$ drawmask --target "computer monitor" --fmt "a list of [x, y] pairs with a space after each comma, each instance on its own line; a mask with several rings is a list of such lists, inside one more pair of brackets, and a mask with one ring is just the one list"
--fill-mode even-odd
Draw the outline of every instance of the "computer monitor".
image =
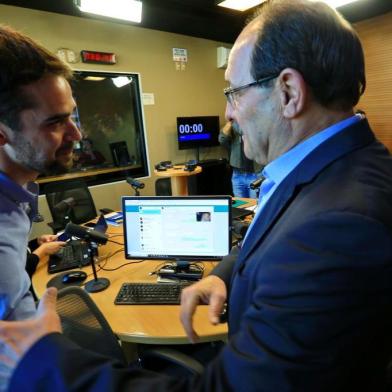
[[130, 259], [138, 258], [175, 260], [179, 264], [187, 261], [218, 260], [229, 253], [231, 245], [231, 234], [230, 227], [231, 217], [231, 196], [198, 196], [176, 197], [167, 196], [143, 197], [134, 197], [124, 196], [122, 200], [124, 233], [125, 241], [125, 258]]

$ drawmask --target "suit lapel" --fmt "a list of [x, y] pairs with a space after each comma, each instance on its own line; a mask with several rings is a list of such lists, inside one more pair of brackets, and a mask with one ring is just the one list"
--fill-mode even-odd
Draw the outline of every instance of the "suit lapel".
[[361, 148], [375, 140], [374, 136], [366, 119], [351, 126], [327, 140], [310, 153], [285, 179], [276, 190], [265, 206], [262, 212], [258, 217], [247, 237], [236, 264], [234, 272], [237, 272], [244, 264], [248, 257], [257, 247], [263, 240], [265, 236], [299, 192], [302, 186], [310, 182], [325, 168], [331, 163], [352, 151]]

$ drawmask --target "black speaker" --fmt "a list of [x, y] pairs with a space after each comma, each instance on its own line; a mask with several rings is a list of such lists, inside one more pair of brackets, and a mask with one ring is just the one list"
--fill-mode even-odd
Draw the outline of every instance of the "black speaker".
[[109, 143], [109, 144], [111, 151], [114, 165], [117, 166], [126, 166], [132, 164], [129, 154], [126, 142], [124, 141], [119, 141], [121, 142]]

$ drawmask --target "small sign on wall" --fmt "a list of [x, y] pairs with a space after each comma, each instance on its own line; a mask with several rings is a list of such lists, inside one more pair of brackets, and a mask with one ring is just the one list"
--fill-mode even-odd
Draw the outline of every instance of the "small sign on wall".
[[155, 104], [155, 100], [154, 95], [153, 93], [143, 93], [142, 96], [143, 105], [153, 105]]
[[173, 61], [178, 62], [187, 62], [187, 49], [179, 48], [173, 48]]

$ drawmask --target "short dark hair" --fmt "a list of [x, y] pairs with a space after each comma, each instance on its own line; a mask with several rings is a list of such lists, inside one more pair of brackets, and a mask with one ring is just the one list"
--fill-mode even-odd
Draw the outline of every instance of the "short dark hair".
[[64, 63], [52, 53], [28, 37], [6, 26], [0, 26], [0, 122], [15, 130], [19, 129], [19, 120], [21, 111], [33, 106], [34, 104], [29, 96], [23, 93], [22, 87], [39, 80], [43, 77], [49, 74], [61, 76], [68, 80], [72, 79], [72, 70]]
[[305, 81], [312, 90], [315, 100], [326, 107], [341, 110], [348, 110], [357, 104], [366, 87], [366, 81], [363, 49], [358, 36], [349, 23], [337, 12], [321, 1], [295, 0], [269, 0], [259, 9], [253, 18], [261, 18], [261, 25], [252, 55], [251, 73], [255, 80], [269, 75], [278, 74], [285, 68], [293, 68], [300, 72]]

